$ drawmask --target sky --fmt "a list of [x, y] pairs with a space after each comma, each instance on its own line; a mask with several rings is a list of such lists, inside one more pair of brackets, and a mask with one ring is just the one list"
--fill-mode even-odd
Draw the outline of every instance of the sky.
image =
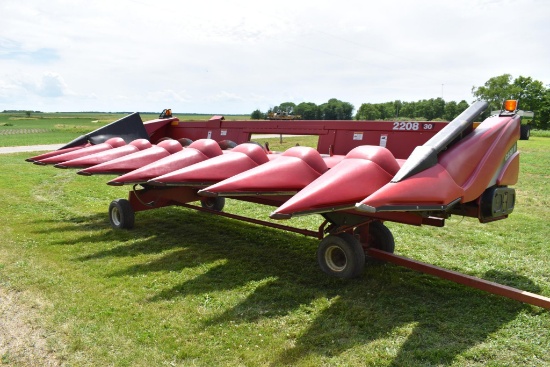
[[550, 85], [550, 0], [380, 0], [224, 1], [108, 0], [1, 0], [0, 8], [0, 110], [142, 112], [161, 112], [165, 107], [181, 113], [248, 114], [257, 109], [264, 111], [283, 102], [322, 104], [333, 98], [352, 103], [357, 111], [362, 103], [379, 103], [397, 100], [410, 101], [442, 97], [446, 101], [473, 101], [472, 88], [483, 85], [489, 78], [507, 73], [515, 77], [526, 76]]

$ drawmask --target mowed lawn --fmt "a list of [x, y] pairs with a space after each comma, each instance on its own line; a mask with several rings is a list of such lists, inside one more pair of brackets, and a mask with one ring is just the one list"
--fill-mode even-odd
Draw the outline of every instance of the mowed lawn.
[[[18, 309], [32, 316], [22, 318], [33, 336], [31, 344], [21, 335], [22, 346], [2, 350], [0, 363], [14, 366], [41, 365], [92, 366], [485, 366], [550, 366], [550, 312], [390, 264], [369, 264], [361, 278], [349, 281], [330, 278], [319, 270], [315, 257], [318, 240], [291, 233], [175, 207], [137, 213], [135, 230], [111, 230], [106, 211], [111, 200], [127, 196], [127, 188], [106, 186], [107, 176], [81, 177], [71, 170], [40, 167], [23, 161], [32, 154], [0, 155], [1, 236], [0, 241], [0, 292], [18, 300]], [[482, 225], [472, 218], [452, 217], [444, 228], [406, 226], [388, 223], [396, 238], [396, 253], [422, 261], [550, 297], [550, 171], [550, 138], [533, 136], [530, 141], [520, 141], [521, 169], [516, 208], [509, 219]], [[266, 219], [272, 208], [228, 200], [226, 211]], [[313, 215], [287, 224], [316, 229], [321, 220]]]
[[[70, 113], [51, 113], [33, 112], [29, 115], [21, 112], [0, 112], [0, 147], [18, 146], [44, 144], [64, 144], [79, 136], [94, 130], [127, 115], [126, 113], [106, 113], [92, 112]], [[174, 114], [182, 121], [208, 120], [213, 115], [191, 114]], [[143, 121], [151, 120], [157, 118], [160, 114], [146, 113], [139, 113]], [[242, 115], [227, 115], [226, 120], [248, 120], [250, 116]]]

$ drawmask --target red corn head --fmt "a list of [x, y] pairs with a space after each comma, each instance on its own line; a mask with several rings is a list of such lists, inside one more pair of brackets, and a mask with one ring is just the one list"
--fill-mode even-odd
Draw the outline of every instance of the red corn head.
[[109, 185], [117, 186], [127, 184], [144, 183], [151, 179], [203, 161], [224, 154], [216, 141], [211, 139], [201, 139], [192, 143], [187, 147], [181, 151], [120, 176], [108, 182]]

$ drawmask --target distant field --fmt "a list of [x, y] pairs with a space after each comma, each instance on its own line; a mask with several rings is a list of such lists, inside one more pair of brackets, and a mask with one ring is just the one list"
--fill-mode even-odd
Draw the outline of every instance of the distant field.
[[[123, 117], [124, 113], [119, 114], [113, 113], [32, 113], [29, 118], [23, 113], [0, 113], [0, 147], [42, 144], [57, 144], [66, 143], [81, 135], [89, 132]], [[189, 114], [173, 114], [183, 121], [207, 120], [213, 115]], [[224, 117], [228, 120], [249, 120], [249, 115], [228, 115]], [[144, 121], [157, 118], [159, 114], [154, 114], [140, 113], [141, 117]]]

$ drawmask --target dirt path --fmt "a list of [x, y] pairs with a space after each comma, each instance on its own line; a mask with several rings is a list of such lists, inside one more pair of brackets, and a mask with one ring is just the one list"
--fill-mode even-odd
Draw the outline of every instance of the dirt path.
[[45, 151], [49, 151], [56, 150], [60, 148], [66, 144], [51, 144], [49, 145], [40, 145], [28, 146], [6, 147], [0, 147], [0, 154], [4, 154], [24, 152]]
[[50, 367], [61, 366], [61, 364], [48, 344], [48, 335], [40, 326], [40, 311], [45, 306], [41, 301], [26, 294], [6, 289], [0, 286], [0, 366], [41, 366]]

